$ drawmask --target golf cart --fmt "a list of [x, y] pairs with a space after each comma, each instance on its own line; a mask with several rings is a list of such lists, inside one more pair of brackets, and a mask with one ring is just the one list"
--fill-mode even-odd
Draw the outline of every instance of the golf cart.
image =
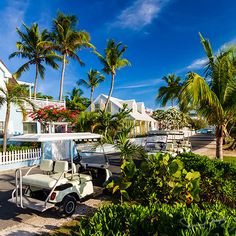
[[[68, 216], [73, 214], [76, 208], [76, 202], [81, 201], [87, 197], [94, 194], [94, 178], [97, 177], [103, 176], [102, 182], [107, 181], [111, 175], [111, 173], [107, 168], [109, 164], [98, 166], [93, 170], [91, 165], [85, 163], [82, 171], [78, 172], [76, 166], [73, 162], [76, 155], [75, 141], [85, 142], [96, 141], [102, 137], [100, 135], [91, 133], [62, 133], [58, 134], [28, 134], [17, 136], [11, 138], [12, 141], [29, 142], [40, 142], [42, 151], [42, 159], [39, 166], [40, 173], [35, 174], [31, 174], [32, 169], [38, 167], [33, 165], [23, 177], [21, 169], [17, 169], [15, 173], [15, 188], [12, 193], [12, 197], [9, 201], [14, 203], [19, 207], [33, 209], [42, 212], [48, 209], [55, 207], [62, 216]], [[70, 159], [68, 161], [68, 154], [70, 155]], [[93, 172], [93, 177], [91, 174], [91, 169]], [[95, 175], [98, 171], [99, 175]]]
[[190, 152], [191, 150], [191, 143], [187, 140], [184, 137], [184, 133], [181, 131], [169, 131], [158, 130], [154, 131], [150, 131], [146, 140], [145, 146], [145, 150], [149, 153], [147, 154], [153, 154], [159, 152], [168, 153], [173, 156], [175, 156], [179, 153], [186, 152]]

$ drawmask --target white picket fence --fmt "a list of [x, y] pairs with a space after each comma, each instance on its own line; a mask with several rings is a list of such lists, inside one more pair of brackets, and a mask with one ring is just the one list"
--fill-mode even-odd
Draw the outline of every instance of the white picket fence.
[[23, 150], [13, 151], [8, 151], [4, 153], [0, 152], [0, 165], [10, 164], [14, 163], [18, 163], [26, 161], [39, 160], [41, 157], [41, 148], [38, 148], [34, 149]]

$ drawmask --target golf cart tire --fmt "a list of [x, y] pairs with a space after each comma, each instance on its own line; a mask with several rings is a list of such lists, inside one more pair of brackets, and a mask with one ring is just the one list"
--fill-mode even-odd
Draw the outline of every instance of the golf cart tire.
[[59, 212], [60, 216], [65, 217], [67, 217], [73, 215], [76, 209], [77, 203], [76, 198], [74, 196], [68, 195], [67, 196], [66, 195], [60, 204], [59, 207]]

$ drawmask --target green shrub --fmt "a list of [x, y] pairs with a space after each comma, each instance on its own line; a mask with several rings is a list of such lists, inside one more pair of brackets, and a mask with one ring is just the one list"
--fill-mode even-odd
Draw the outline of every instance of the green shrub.
[[183, 162], [178, 159], [172, 159], [170, 155], [166, 154], [157, 154], [149, 156], [147, 160], [143, 162], [140, 169], [138, 169], [135, 176], [132, 180], [133, 184], [128, 190], [130, 196], [135, 200], [144, 204], [149, 204], [150, 202], [165, 203], [176, 203], [189, 204], [193, 202], [199, 200], [199, 191], [200, 173], [192, 170], [188, 172], [184, 167]]
[[132, 184], [132, 182], [130, 181], [134, 176], [137, 170], [135, 165], [133, 161], [132, 160], [128, 161], [124, 160], [122, 165], [121, 166], [121, 171], [120, 175], [117, 179], [113, 180], [106, 185], [107, 190], [108, 189], [112, 189], [112, 193], [114, 194], [118, 192], [120, 196], [120, 202], [123, 203], [124, 199], [129, 199], [129, 196], [127, 190]]
[[[28, 143], [24, 142], [26, 143], [22, 143], [22, 145], [11, 145], [13, 144], [7, 145], [7, 151], [13, 151], [26, 150], [31, 149], [38, 148], [40, 147], [38, 143]], [[2, 152], [3, 148], [2, 149], [2, 145], [0, 145], [0, 152]]]
[[236, 166], [231, 163], [226, 163], [219, 160], [211, 160], [207, 157], [198, 155], [191, 153], [186, 154], [180, 154], [178, 158], [184, 163], [187, 171], [195, 170], [200, 172], [201, 174], [200, 189], [201, 187], [200, 196], [201, 202], [215, 202], [219, 201], [232, 207], [235, 207], [236, 203]]
[[86, 219], [82, 219], [77, 227], [75, 227], [73, 232], [74, 236], [78, 231], [78, 235], [87, 236], [98, 235], [102, 236], [103, 235], [109, 236], [110, 235], [132, 235], [136, 236], [157, 235], [166, 235], [173, 236], [177, 235], [188, 236], [193, 235], [197, 236], [210, 235], [236, 235], [236, 210], [227, 208], [223, 205], [219, 204], [211, 205], [204, 203], [201, 210], [197, 205], [193, 204], [189, 207], [183, 207], [180, 205], [154, 204], [147, 206], [122, 204], [124, 205], [115, 205], [111, 204], [103, 207], [95, 213], [93, 217]]

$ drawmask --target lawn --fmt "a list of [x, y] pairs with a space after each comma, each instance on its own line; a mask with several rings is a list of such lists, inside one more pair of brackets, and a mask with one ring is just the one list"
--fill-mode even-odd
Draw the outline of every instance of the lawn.
[[234, 156], [224, 156], [224, 161], [227, 162], [235, 163], [236, 165], [236, 157]]

